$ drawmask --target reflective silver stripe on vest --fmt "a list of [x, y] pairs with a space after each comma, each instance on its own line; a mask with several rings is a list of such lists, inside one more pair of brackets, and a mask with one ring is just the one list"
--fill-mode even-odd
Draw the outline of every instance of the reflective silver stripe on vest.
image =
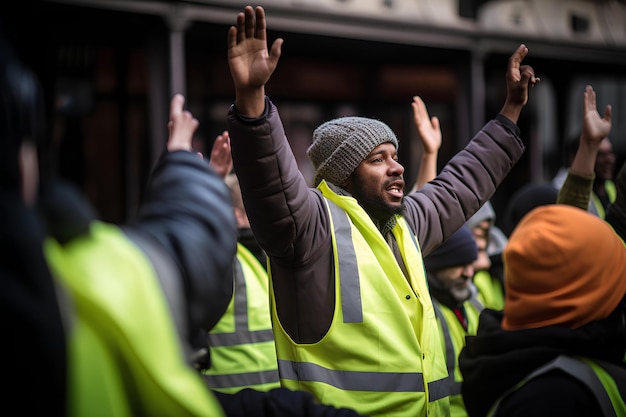
[[216, 388], [222, 388], [245, 387], [270, 383], [275, 384], [279, 379], [278, 370], [269, 370], [267, 371], [261, 371], [246, 373], [222, 375], [204, 375], [204, 378], [209, 382], [209, 386]]
[[483, 312], [481, 311], [484, 310], [484, 306], [476, 296], [476, 291], [475, 293], [473, 290], [472, 295], [469, 300], [470, 304], [479, 312]]
[[332, 370], [310, 362], [297, 362], [282, 360], [278, 361], [281, 378], [292, 380], [315, 382], [322, 382], [340, 389], [347, 390], [365, 391], [386, 392], [424, 392], [424, 385], [422, 373], [402, 373], [368, 372], [337, 370]]
[[[433, 297], [433, 305], [435, 313], [441, 324], [445, 344], [446, 354], [446, 365], [448, 372], [449, 390], [451, 395], [461, 395], [461, 383], [454, 380], [454, 371], [456, 367], [457, 359], [452, 341], [450, 329], [444, 316], [440, 309], [440, 304]], [[479, 301], [473, 293], [469, 300], [470, 304], [480, 312], [485, 308], [480, 301]]]
[[[421, 250], [416, 237], [411, 228], [411, 227], [406, 227], [410, 230], [411, 230], [410, 236], [416, 248], [421, 255]], [[408, 222], [407, 225], [408, 226]]]
[[598, 402], [602, 411], [604, 417], [617, 417], [617, 414], [613, 406], [610, 398], [602, 383], [591, 366], [581, 360], [572, 357], [561, 355], [550, 362], [532, 372], [515, 386], [503, 394], [494, 404], [488, 416], [496, 415], [501, 402], [505, 398], [531, 379], [556, 369], [561, 370], [581, 382], [591, 391]]
[[261, 330], [257, 331], [241, 332], [235, 333], [213, 334], [209, 334], [210, 344], [213, 347], [223, 347], [266, 342], [274, 340], [273, 334], [271, 330]]
[[331, 214], [337, 247], [341, 293], [341, 301], [344, 323], [361, 323], [363, 319], [362, 305], [360, 287], [360, 278], [358, 274], [358, 266], [354, 246], [352, 241], [351, 226], [347, 215], [344, 210], [331, 201], [326, 198]]
[[443, 314], [440, 309], [440, 304], [433, 297], [433, 305], [436, 315], [440, 322], [444, 339], [446, 354], [446, 365], [448, 372], [448, 382], [450, 395], [461, 395], [461, 383], [455, 381], [454, 376], [454, 371], [456, 364], [456, 357], [448, 324]]
[[232, 333], [223, 333], [213, 334], [209, 333], [209, 339], [210, 345], [215, 347], [222, 346], [229, 346], [265, 342], [275, 340], [271, 329], [253, 331], [249, 331], [246, 286], [241, 264], [236, 257], [233, 263], [234, 279], [235, 283], [234, 302], [235, 331]]
[[[358, 371], [332, 370], [310, 362], [296, 362], [284, 360], [279, 360], [278, 365], [281, 378], [290, 380], [314, 382], [321, 382], [343, 390], [382, 392], [424, 392], [423, 373], [362, 372]], [[429, 403], [449, 396], [449, 391], [447, 378], [428, 383], [429, 395]]]
[[429, 395], [429, 402], [431, 402], [439, 400], [449, 396], [450, 394], [450, 389], [449, 382], [448, 378], [444, 378], [439, 380], [433, 381], [428, 383]]

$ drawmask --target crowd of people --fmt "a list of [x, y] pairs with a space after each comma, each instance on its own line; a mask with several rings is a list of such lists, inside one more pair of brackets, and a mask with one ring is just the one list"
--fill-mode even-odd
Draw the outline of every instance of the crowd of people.
[[443, 140], [437, 116], [431, 117], [419, 95], [412, 98], [414, 124], [424, 150], [417, 180], [407, 186], [398, 156], [398, 137], [382, 120], [351, 115], [326, 121], [315, 129], [307, 153], [316, 173], [312, 188], [298, 169], [276, 106], [265, 89], [280, 61], [283, 39], [268, 42], [264, 8], [246, 6], [227, 32], [228, 63], [236, 95], [225, 117], [227, 129], [216, 137], [208, 159], [194, 150], [192, 141], [200, 122], [185, 107], [185, 97], [176, 93], [170, 103], [167, 146], [153, 170], [136, 218], [121, 226], [99, 222], [85, 197], [43, 168], [40, 137], [46, 127], [38, 79], [4, 43], [0, 49], [1, 119], [0, 216], [3, 248], [1, 305], [8, 342], [3, 344], [9, 379], [6, 398], [22, 413], [61, 416], [318, 416], [323, 417], [488, 416], [626, 416], [626, 248], [626, 164], [613, 179], [614, 158], [610, 141], [612, 107], [599, 114], [593, 87], [584, 91], [580, 141], [560, 187], [533, 183], [519, 192], [506, 216], [505, 232], [498, 228], [490, 198], [525, 151], [517, 122], [539, 77], [524, 60], [529, 51], [523, 43], [511, 54], [505, 74], [506, 98], [500, 111], [437, 173], [437, 154]]

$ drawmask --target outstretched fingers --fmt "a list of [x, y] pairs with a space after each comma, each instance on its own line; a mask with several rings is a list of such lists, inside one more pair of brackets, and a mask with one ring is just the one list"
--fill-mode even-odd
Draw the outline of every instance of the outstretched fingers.
[[587, 85], [583, 96], [584, 97], [583, 104], [583, 110], [584, 114], [590, 111], [597, 110], [596, 93], [590, 85]]
[[216, 173], [218, 173], [223, 179], [229, 174], [233, 165], [230, 144], [230, 140], [228, 131], [225, 131], [216, 137], [211, 151], [209, 163]]
[[[583, 103], [583, 114], [586, 114], [590, 112], [597, 112], [597, 96], [595, 91], [591, 85], [587, 85], [585, 89]], [[610, 122], [612, 115], [612, 106], [609, 104], [605, 106], [602, 119]]]
[[266, 40], [266, 22], [264, 10], [261, 6], [257, 6], [255, 10], [256, 20], [256, 28], [254, 36], [258, 39]]
[[255, 34], [255, 10], [250, 6], [246, 6], [244, 9], [244, 13], [245, 17], [244, 21], [245, 27], [245, 38], [253, 38]]
[[237, 14], [236, 21], [236, 44], [242, 43], [246, 38], [245, 24], [246, 20], [245, 12], [241, 12]]
[[422, 122], [423, 120], [427, 120], [429, 117], [426, 107], [422, 99], [418, 96], [414, 96], [413, 99], [412, 105], [415, 123], [418, 124]]
[[238, 13], [236, 19], [236, 25], [229, 28], [228, 37], [228, 46], [231, 48], [244, 41], [248, 38], [250, 39], [254, 38], [262, 40], [266, 40], [266, 22], [264, 9], [260, 6], [254, 8], [251, 6], [246, 6], [243, 12]]

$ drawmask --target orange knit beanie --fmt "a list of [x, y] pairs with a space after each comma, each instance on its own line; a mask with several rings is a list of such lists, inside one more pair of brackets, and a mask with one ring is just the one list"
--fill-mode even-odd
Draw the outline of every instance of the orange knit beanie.
[[503, 253], [504, 258], [506, 295], [502, 328], [506, 330], [526, 329], [555, 325], [571, 328], [577, 328], [592, 321], [608, 317], [626, 294], [626, 249], [614, 231], [605, 221], [582, 210], [571, 206], [553, 204], [535, 208], [522, 219], [512, 233]]

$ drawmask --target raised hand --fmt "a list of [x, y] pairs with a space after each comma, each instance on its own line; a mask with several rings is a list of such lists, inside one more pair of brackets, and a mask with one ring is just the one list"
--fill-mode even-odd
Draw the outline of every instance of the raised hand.
[[418, 96], [414, 96], [412, 104], [414, 124], [424, 148], [424, 152], [430, 154], [437, 153], [441, 147], [442, 137], [439, 120], [436, 116], [430, 118], [423, 100]]
[[268, 52], [266, 33], [266, 22], [264, 9], [259, 6], [255, 8], [246, 5], [243, 12], [237, 14], [236, 25], [230, 27], [228, 33], [228, 61], [236, 92], [236, 106], [241, 113], [248, 116], [259, 116], [263, 109], [257, 109], [260, 104], [259, 99], [264, 99], [264, 87], [274, 71], [280, 57], [283, 40], [279, 38], [274, 41], [270, 50]]
[[435, 116], [430, 118], [424, 102], [419, 96], [414, 96], [411, 104], [413, 111], [413, 121], [424, 150], [419, 168], [417, 179], [409, 193], [413, 192], [420, 188], [427, 182], [435, 178], [437, 174], [437, 160], [438, 154], [442, 141], [442, 133], [440, 127], [439, 119]]
[[584, 93], [583, 102], [583, 114], [581, 140], [585, 140], [600, 143], [603, 139], [609, 135], [612, 125], [611, 119], [612, 113], [612, 109], [611, 105], [606, 105], [605, 107], [603, 116], [601, 116], [597, 110], [596, 94], [591, 85], [587, 85]]
[[507, 95], [505, 103], [500, 113], [517, 124], [522, 107], [526, 105], [528, 100], [529, 88], [534, 86], [541, 80], [535, 74], [534, 69], [528, 65], [520, 65], [528, 53], [528, 48], [522, 43], [509, 59], [507, 71], [506, 75]]
[[[607, 105], [604, 110], [604, 116], [601, 117], [597, 110], [596, 93], [590, 85], [587, 84], [583, 97], [582, 129], [578, 148], [575, 156], [570, 168], [571, 172], [577, 175], [591, 177], [595, 176], [594, 169], [600, 145], [603, 139], [609, 135], [611, 128], [611, 105]], [[578, 205], [586, 208], [588, 203], [588, 199], [585, 205]]]
[[232, 156], [230, 146], [230, 140], [228, 131], [225, 131], [216, 137], [211, 151], [209, 164], [214, 171], [224, 179], [231, 172], [233, 165]]
[[169, 136], [167, 143], [167, 148], [169, 152], [180, 150], [193, 151], [192, 142], [193, 137], [199, 125], [199, 121], [187, 110], [184, 110], [185, 99], [183, 95], [179, 94], [175, 94], [171, 101], [170, 108], [169, 120], [168, 124]]

